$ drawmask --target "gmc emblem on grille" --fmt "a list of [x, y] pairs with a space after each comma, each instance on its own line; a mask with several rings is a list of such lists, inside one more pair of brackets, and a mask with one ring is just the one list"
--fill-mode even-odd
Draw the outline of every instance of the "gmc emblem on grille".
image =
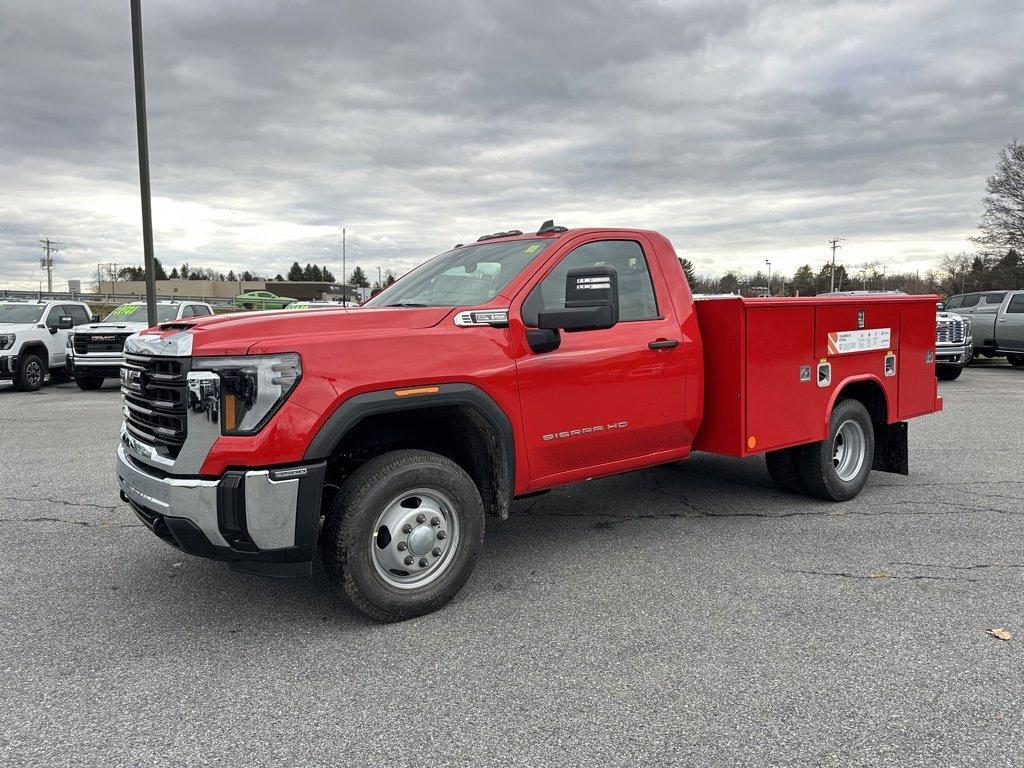
[[113, 335], [94, 335], [88, 338], [92, 341], [97, 342], [110, 342], [115, 341], [117, 337]]

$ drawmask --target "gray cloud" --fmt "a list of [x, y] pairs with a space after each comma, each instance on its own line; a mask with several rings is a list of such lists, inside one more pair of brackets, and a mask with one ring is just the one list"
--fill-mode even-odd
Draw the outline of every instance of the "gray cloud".
[[[1018, 4], [934, 2], [492, 2], [150, 2], [144, 8], [157, 255], [165, 262], [283, 273], [292, 260], [328, 262], [340, 273], [340, 229], [349, 228], [350, 263], [403, 271], [432, 253], [494, 229], [535, 226], [551, 215], [566, 225], [634, 225], [660, 229], [705, 272], [760, 265], [767, 257], [781, 270], [825, 258], [824, 240], [836, 233], [849, 238], [844, 254], [850, 263], [885, 260], [896, 266], [922, 267], [943, 251], [965, 248], [978, 216], [983, 182], [1001, 145], [1020, 132], [1024, 110], [1024, 62], [1018, 39], [1024, 16]], [[0, 11], [0, 285], [38, 281], [38, 235], [63, 239], [58, 277], [89, 277], [98, 262], [141, 263], [128, 5], [11, 0]]]

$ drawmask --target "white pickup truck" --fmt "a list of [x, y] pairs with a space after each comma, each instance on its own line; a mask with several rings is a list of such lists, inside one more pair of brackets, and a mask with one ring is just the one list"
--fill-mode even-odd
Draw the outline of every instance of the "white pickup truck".
[[[123, 360], [123, 350], [126, 339], [131, 335], [150, 327], [146, 303], [141, 301], [124, 304], [114, 309], [103, 321], [77, 328], [68, 338], [66, 356], [68, 370], [82, 390], [95, 390], [101, 387], [105, 378], [118, 378]], [[163, 323], [176, 320], [213, 315], [213, 309], [209, 304], [190, 301], [159, 301], [157, 305], [157, 323]]]
[[0, 380], [12, 380], [16, 389], [23, 391], [39, 390], [47, 373], [57, 376], [65, 375], [66, 344], [71, 329], [88, 324], [92, 318], [89, 306], [82, 302], [62, 300], [41, 300], [37, 301], [0, 301]]

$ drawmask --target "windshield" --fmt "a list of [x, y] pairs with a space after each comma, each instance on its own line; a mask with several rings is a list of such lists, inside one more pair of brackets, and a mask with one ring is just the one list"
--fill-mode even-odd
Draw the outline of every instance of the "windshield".
[[488, 302], [504, 289], [511, 281], [553, 241], [549, 239], [530, 239], [466, 246], [444, 253], [419, 266], [392, 286], [365, 304], [370, 307], [409, 306], [433, 306], [437, 307], [474, 306]]
[[46, 305], [10, 304], [0, 304], [0, 323], [30, 324], [39, 322], [43, 311]]
[[[147, 306], [135, 304], [127, 304], [115, 308], [106, 318], [104, 322], [148, 323]], [[156, 307], [157, 313], [157, 322], [161, 323], [175, 319], [179, 307], [170, 305], [159, 305]]]

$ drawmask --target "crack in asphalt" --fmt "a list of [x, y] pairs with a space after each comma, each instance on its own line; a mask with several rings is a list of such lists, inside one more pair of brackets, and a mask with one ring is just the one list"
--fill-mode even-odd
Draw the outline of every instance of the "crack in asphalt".
[[69, 518], [47, 517], [41, 517], [25, 518], [16, 517], [12, 518], [0, 518], [0, 523], [59, 523], [83, 527], [110, 529], [123, 528], [129, 528], [146, 527], [140, 523], [118, 523], [103, 521], [90, 521], [74, 520]]
[[106, 505], [87, 502], [74, 502], [66, 500], [49, 497], [37, 497], [33, 498], [27, 497], [5, 497], [6, 501], [27, 502], [43, 502], [55, 504], [68, 507], [79, 507], [101, 509], [112, 513], [124, 505]]
[[857, 580], [879, 581], [902, 580], [950, 581], [963, 582], [978, 582], [984, 580], [950, 576], [933, 576], [920, 574], [912, 575], [876, 574], [863, 575], [848, 572], [787, 569], [789, 573], [843, 578]]
[[888, 565], [895, 566], [903, 566], [927, 568], [936, 568], [954, 570], [973, 570], [993, 568], [1024, 568], [1024, 564], [1006, 563], [982, 563], [966, 565], [960, 565], [929, 563], [903, 562], [893, 562]]

